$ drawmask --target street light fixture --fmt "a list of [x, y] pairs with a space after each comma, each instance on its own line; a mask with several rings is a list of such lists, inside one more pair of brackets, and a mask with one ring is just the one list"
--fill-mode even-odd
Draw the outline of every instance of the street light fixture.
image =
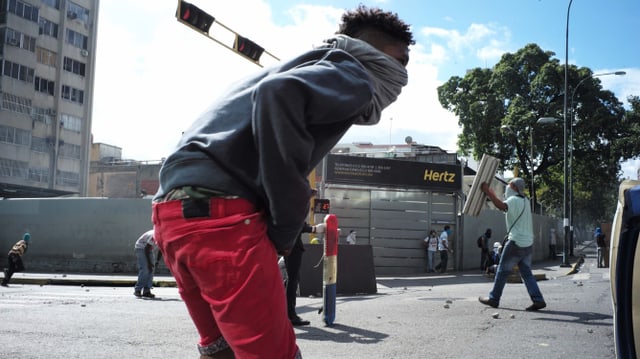
[[[534, 127], [533, 125], [527, 126], [528, 128], [530, 139], [530, 157], [531, 169], [530, 171], [531, 175], [531, 205], [532, 213], [536, 212], [535, 211], [535, 179], [534, 156], [533, 131]], [[556, 118], [550, 117], [543, 117], [538, 119], [535, 123], [541, 125], [553, 123], [560, 121]], [[515, 135], [516, 134], [512, 127], [508, 125], [502, 125], [501, 130], [509, 132]]]
[[563, 241], [563, 259], [561, 267], [570, 267], [568, 255], [569, 255], [569, 234], [570, 236], [568, 214], [569, 210], [568, 193], [568, 165], [567, 156], [568, 152], [567, 129], [567, 114], [568, 80], [568, 49], [569, 27], [569, 22], [570, 10], [573, 0], [570, 0], [568, 5], [566, 19], [565, 48], [564, 86], [563, 103], [563, 107], [564, 147], [564, 151], [563, 155], [564, 159], [564, 173], [563, 180], [564, 184], [563, 197], [564, 206], [563, 215], [564, 236]]
[[574, 147], [573, 138], [573, 130], [575, 122], [575, 112], [574, 101], [575, 95], [578, 89], [586, 80], [597, 77], [613, 75], [620, 76], [626, 75], [626, 71], [616, 71], [614, 72], [592, 74], [581, 79], [572, 91], [570, 110], [571, 108], [570, 129], [570, 136], [569, 171], [569, 218], [570, 226], [569, 235], [570, 249], [569, 254], [573, 257], [574, 239], [573, 216], [573, 165], [573, 151]]

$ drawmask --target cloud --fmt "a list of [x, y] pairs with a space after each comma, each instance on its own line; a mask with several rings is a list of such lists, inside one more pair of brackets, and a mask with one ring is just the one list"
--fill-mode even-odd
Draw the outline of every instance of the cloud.
[[479, 24], [475, 23], [470, 25], [464, 33], [454, 30], [431, 27], [425, 27], [420, 30], [421, 35], [422, 35], [432, 42], [432, 51], [438, 51], [432, 53], [432, 57], [436, 59], [449, 60], [450, 58], [463, 59], [469, 54], [473, 54], [476, 58], [484, 63], [499, 59], [501, 55], [508, 51], [508, 47], [511, 37], [510, 31], [505, 27], [494, 24]]

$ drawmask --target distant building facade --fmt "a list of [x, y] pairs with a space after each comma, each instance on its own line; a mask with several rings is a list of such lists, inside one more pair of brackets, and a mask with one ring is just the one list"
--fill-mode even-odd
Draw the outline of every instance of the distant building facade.
[[2, 68], [0, 85], [0, 198], [24, 197], [50, 197], [64, 195], [88, 196], [91, 138], [92, 110], [96, 55], [99, 0], [0, 0], [0, 55]]
[[96, 143], [92, 145], [92, 154], [89, 180], [88, 197], [127, 198], [150, 198], [157, 192], [159, 185], [159, 173], [162, 161], [139, 161], [122, 159], [121, 155], [122, 151], [121, 148], [101, 143]]

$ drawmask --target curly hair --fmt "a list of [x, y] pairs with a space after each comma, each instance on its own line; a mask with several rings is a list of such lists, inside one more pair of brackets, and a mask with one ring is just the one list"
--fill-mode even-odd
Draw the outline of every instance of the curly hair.
[[[397, 13], [386, 12], [378, 8], [368, 8], [364, 5], [360, 4], [356, 9], [345, 12], [342, 16], [342, 21], [336, 34], [343, 34], [348, 36], [365, 40], [369, 39], [373, 39], [377, 36], [385, 36], [396, 41], [401, 41], [408, 45], [414, 45], [415, 41], [409, 25], [399, 19]], [[377, 40], [382, 40], [378, 37]]]

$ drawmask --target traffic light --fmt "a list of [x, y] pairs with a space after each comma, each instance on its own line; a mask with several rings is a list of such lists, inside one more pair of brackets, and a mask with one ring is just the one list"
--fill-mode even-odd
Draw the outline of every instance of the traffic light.
[[330, 212], [330, 200], [328, 199], [314, 199], [313, 212], [316, 214], [329, 214]]
[[176, 15], [177, 15], [180, 20], [191, 25], [204, 33], [208, 33], [211, 26], [215, 20], [215, 18], [194, 5], [182, 0], [179, 3]]
[[236, 34], [236, 38], [234, 44], [234, 49], [238, 52], [247, 57], [251, 60], [257, 63], [264, 51], [264, 48], [263, 48], [252, 41], [246, 38]]

